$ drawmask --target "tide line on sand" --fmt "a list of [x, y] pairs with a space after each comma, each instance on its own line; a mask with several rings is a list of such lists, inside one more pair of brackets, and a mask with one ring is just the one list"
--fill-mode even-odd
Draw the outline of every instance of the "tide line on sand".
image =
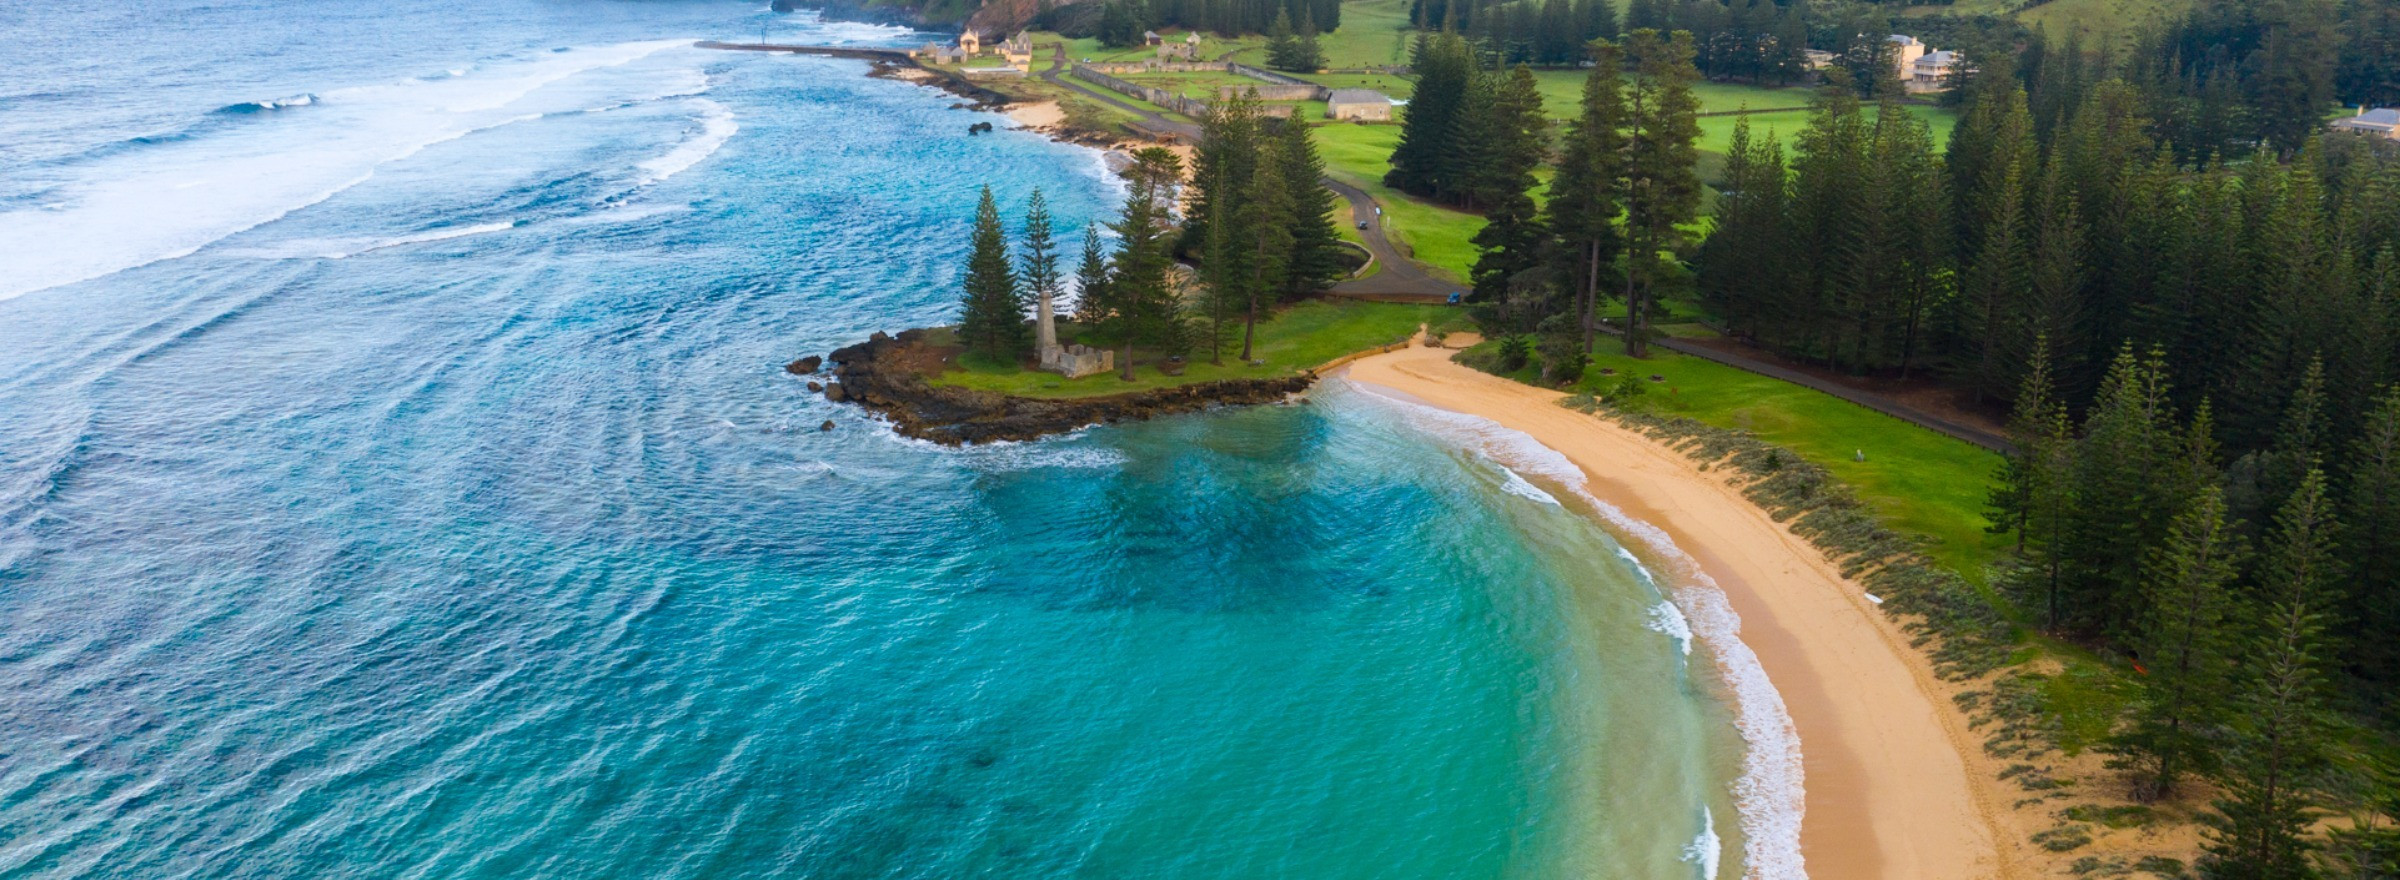
[[[1667, 584], [1660, 584], [1692, 635], [1706, 650], [1732, 694], [1736, 729], [1747, 746], [1734, 790], [1749, 879], [1756, 880], [1799, 880], [1806, 877], [1799, 834], [1805, 811], [1805, 790], [1799, 739], [1781, 695], [1773, 686], [1756, 654], [1740, 639], [1740, 618], [1717, 583], [1661, 529], [1637, 519], [1588, 492], [1584, 472], [1562, 453], [1526, 434], [1484, 417], [1437, 408], [1391, 395], [1368, 383], [1344, 382], [1366, 398], [1402, 409], [1419, 425], [1502, 463], [1512, 474], [1527, 473], [1565, 487], [1612, 529], [1636, 542], [1672, 569]], [[1647, 578], [1650, 571], [1636, 567]]]

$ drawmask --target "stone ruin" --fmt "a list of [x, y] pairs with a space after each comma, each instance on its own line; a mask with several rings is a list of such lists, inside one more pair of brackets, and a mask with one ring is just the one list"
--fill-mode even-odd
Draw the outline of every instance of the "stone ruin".
[[1113, 351], [1093, 348], [1082, 344], [1058, 345], [1053, 344], [1042, 347], [1040, 354], [1040, 369], [1055, 372], [1071, 379], [1113, 371], [1115, 367]]

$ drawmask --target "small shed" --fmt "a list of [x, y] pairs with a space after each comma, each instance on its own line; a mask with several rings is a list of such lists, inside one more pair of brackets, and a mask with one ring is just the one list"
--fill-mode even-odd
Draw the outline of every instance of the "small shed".
[[1327, 115], [1328, 119], [1360, 121], [1389, 121], [1392, 117], [1392, 101], [1388, 96], [1373, 90], [1352, 88], [1332, 90], [1327, 102]]

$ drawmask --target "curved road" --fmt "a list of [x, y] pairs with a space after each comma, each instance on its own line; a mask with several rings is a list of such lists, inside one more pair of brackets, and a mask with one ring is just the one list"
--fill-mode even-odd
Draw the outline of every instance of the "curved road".
[[[1348, 203], [1354, 218], [1368, 223], [1360, 232], [1366, 247], [1381, 269], [1371, 277], [1337, 283], [1330, 291], [1336, 295], [1393, 301], [1444, 302], [1452, 292], [1464, 292], [1464, 286], [1436, 277], [1396, 248], [1387, 238], [1377, 202], [1365, 192], [1327, 177], [1320, 181]], [[1173, 120], [1153, 110], [1138, 106], [1109, 91], [1064, 79], [1062, 75], [1070, 68], [1063, 45], [1054, 47], [1054, 63], [1040, 75], [1042, 79], [1139, 117], [1133, 127], [1156, 136], [1192, 142], [1199, 139], [1201, 129], [1192, 123]]]

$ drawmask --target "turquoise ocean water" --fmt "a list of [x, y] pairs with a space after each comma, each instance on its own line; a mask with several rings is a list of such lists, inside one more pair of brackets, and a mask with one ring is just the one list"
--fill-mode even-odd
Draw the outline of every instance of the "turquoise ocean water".
[[864, 76], [857, 62], [698, 51], [704, 37], [904, 45], [924, 36], [713, 0], [392, 0], [369, 4], [204, 0], [67, 2], [0, 4], [0, 422], [0, 877], [1686, 878], [1775, 871], [1789, 781], [1760, 771], [1741, 664], [1716, 661], [1644, 568], [1677, 571], [1671, 555], [1620, 521], [1634, 554], [1594, 523], [1568, 476], [1504, 435], [1335, 382], [1304, 405], [1201, 414], [1034, 443], [956, 451], [905, 441], [803, 391], [783, 361], [949, 314], [976, 186], [989, 182], [1010, 205], [1041, 186], [1073, 236], [1119, 197], [1095, 154], [1015, 131], [971, 138], [951, 96]]

